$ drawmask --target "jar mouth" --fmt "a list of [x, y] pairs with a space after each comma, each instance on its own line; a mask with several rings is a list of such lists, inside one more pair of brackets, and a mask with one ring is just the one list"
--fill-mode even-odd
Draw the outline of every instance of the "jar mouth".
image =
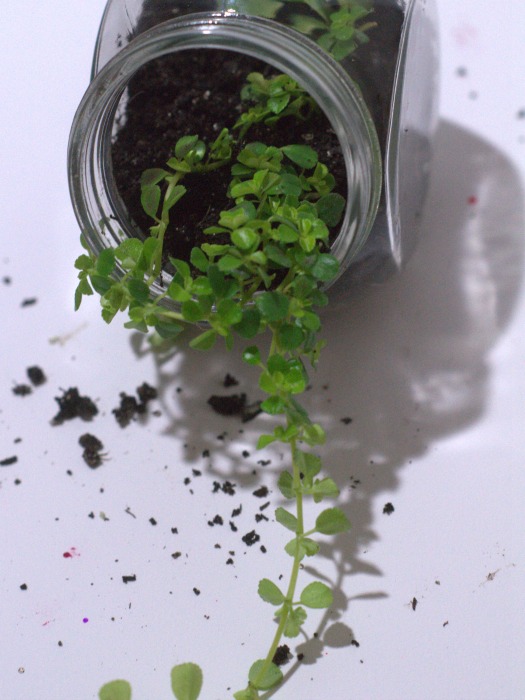
[[[373, 121], [357, 86], [340, 66], [312, 41], [294, 30], [270, 20], [253, 17], [207, 13], [201, 13], [167, 21], [140, 35], [105, 65], [93, 79], [76, 113], [71, 130], [68, 154], [68, 170], [70, 193], [76, 217], [89, 246], [97, 253], [107, 247], [114, 247], [131, 235], [137, 235], [119, 220], [119, 197], [112, 182], [111, 147], [116, 111], [130, 78], [146, 63], [166, 55], [189, 49], [217, 49], [244, 54], [263, 61], [293, 78], [309, 93], [326, 115], [340, 143], [347, 174], [347, 204], [340, 230], [331, 247], [331, 252], [340, 262], [339, 276], [344, 272], [366, 240], [374, 222], [380, 198], [382, 169], [380, 147]], [[160, 293], [163, 288], [154, 284], [151, 292]]]

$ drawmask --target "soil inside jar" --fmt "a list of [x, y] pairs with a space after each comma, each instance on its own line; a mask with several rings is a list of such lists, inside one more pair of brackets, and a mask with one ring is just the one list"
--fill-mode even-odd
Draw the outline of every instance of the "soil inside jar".
[[[207, 143], [211, 143], [225, 126], [231, 128], [247, 105], [241, 102], [240, 93], [249, 72], [258, 71], [268, 77], [277, 73], [276, 69], [263, 62], [241, 54], [213, 49], [180, 51], [152, 61], [141, 68], [130, 81], [116, 119], [112, 155], [113, 175], [124, 207], [139, 233], [146, 233], [153, 222], [142, 210], [140, 199], [140, 176], [145, 169], [164, 166], [173, 153], [174, 144], [184, 135], [197, 135]], [[165, 240], [165, 255], [188, 260], [193, 247], [211, 241], [210, 236], [202, 233], [204, 228], [217, 223], [220, 212], [233, 206], [233, 201], [227, 197], [227, 188], [231, 179], [230, 166], [205, 175], [188, 175], [183, 179], [187, 192], [171, 213], [171, 219]], [[346, 171], [339, 141], [322, 110], [318, 110], [304, 122], [292, 117], [282, 118], [276, 126], [256, 125], [249, 129], [243, 142], [238, 145], [236, 153], [247, 143], [258, 141], [279, 147], [290, 144], [308, 144], [317, 151], [320, 161], [328, 165], [337, 183], [335, 191], [346, 197]], [[223, 242], [215, 235], [212, 242]]]

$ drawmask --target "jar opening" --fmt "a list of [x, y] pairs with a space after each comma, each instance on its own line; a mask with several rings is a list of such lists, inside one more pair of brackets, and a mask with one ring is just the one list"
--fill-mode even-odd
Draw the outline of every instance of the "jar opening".
[[[285, 90], [273, 98], [280, 113], [266, 112], [263, 120], [252, 125], [243, 133], [239, 127], [233, 128], [242, 112], [246, 112], [254, 102], [248, 99], [252, 84], [247, 82], [247, 76], [252, 75], [263, 88], [276, 89], [275, 80], [279, 74], [270, 64], [239, 53], [217, 49], [190, 49], [175, 52], [152, 60], [140, 68], [130, 80], [120, 101], [116, 114], [111, 146], [110, 176], [116, 185], [114, 206], [125, 235], [144, 235], [153, 222], [142, 209], [140, 198], [140, 179], [143, 171], [149, 168], [164, 168], [169, 158], [174, 156], [174, 146], [181, 137], [196, 135], [209, 147], [226, 127], [235, 140], [232, 161], [206, 174], [185, 175], [184, 180], [187, 192], [173, 211], [164, 244], [166, 255], [188, 260], [192, 247], [206, 242], [228, 243], [227, 237], [216, 234], [212, 238], [202, 232], [206, 227], [216, 225], [221, 211], [232, 208], [235, 204], [227, 191], [235, 158], [248, 143], [258, 142], [271, 146], [306, 145], [317, 151], [319, 162], [327, 165], [335, 183], [333, 192], [347, 200], [346, 166], [340, 143], [327, 117], [308, 95], [297, 91], [295, 82], [287, 81]], [[340, 227], [335, 225], [331, 227], [331, 244], [335, 241]], [[312, 189], [311, 200], [316, 201], [320, 196]]]
[[[330, 250], [339, 259], [342, 273], [369, 233], [376, 213], [381, 187], [381, 160], [379, 146], [372, 120], [358, 90], [343, 69], [312, 42], [294, 31], [269, 20], [251, 17], [225, 17], [204, 13], [166, 22], [139, 36], [109, 62], [93, 80], [77, 112], [70, 141], [70, 185], [75, 211], [88, 241], [96, 251], [119, 242], [122, 236], [119, 218], [123, 213], [121, 196], [116, 194], [111, 167], [115, 122], [122, 114], [118, 109], [130, 80], [147, 64], [159, 58], [192, 50], [213, 49], [261, 61], [290, 76], [306, 89], [328, 118], [342, 151], [345, 163], [348, 200], [341, 231]], [[100, 240], [100, 222], [105, 224], [105, 241]]]

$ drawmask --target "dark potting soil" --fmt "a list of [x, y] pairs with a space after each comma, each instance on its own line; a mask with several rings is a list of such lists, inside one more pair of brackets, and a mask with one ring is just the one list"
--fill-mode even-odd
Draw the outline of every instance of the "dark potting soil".
[[89, 433], [82, 434], [77, 442], [84, 448], [82, 456], [88, 466], [93, 469], [98, 468], [103, 463], [103, 457], [102, 450], [104, 449], [103, 444], [97, 437]]
[[[268, 76], [276, 73], [275, 69], [248, 56], [220, 50], [202, 49], [183, 51], [154, 60], [142, 67], [129, 82], [124, 113], [117, 120], [117, 133], [112, 146], [113, 173], [119, 194], [132, 220], [141, 232], [147, 232], [153, 221], [144, 214], [140, 202], [140, 176], [145, 169], [164, 166], [173, 153], [174, 144], [184, 135], [197, 135], [207, 143], [212, 142], [224, 127], [232, 127], [243, 108], [239, 94], [250, 72], [258, 71]], [[219, 213], [233, 206], [233, 201], [227, 197], [226, 192], [231, 176], [227, 166], [205, 176], [187, 175], [184, 180], [187, 192], [171, 214], [171, 222], [165, 240], [166, 253], [174, 257], [188, 259], [192, 247], [211, 240], [201, 230], [217, 223]], [[274, 128], [257, 124], [246, 133], [245, 143], [260, 141], [269, 145], [308, 144], [318, 152], [320, 161], [328, 165], [336, 180], [338, 192], [346, 197], [346, 172], [339, 142], [323, 112], [319, 110], [306, 121], [299, 122], [294, 118], [283, 118]]]
[[79, 391], [75, 386], [63, 392], [62, 396], [54, 397], [59, 406], [59, 411], [51, 421], [51, 425], [62, 425], [65, 421], [78, 417], [85, 421], [90, 421], [98, 412], [98, 408], [90, 397], [80, 395]]

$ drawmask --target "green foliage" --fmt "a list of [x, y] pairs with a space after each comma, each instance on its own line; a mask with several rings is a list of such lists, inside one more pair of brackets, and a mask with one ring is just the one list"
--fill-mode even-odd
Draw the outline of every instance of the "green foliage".
[[197, 700], [201, 691], [203, 680], [203, 676], [200, 667], [193, 663], [185, 663], [173, 667], [171, 671], [171, 685], [174, 696], [178, 700]]
[[131, 686], [126, 680], [115, 680], [104, 685], [99, 692], [99, 700], [131, 700]]
[[[361, 45], [369, 41], [367, 32], [375, 27], [376, 23], [368, 19], [373, 11], [370, 0], [339, 0], [339, 2], [328, 3], [323, 0], [284, 0], [285, 4], [290, 4], [294, 3], [302, 6], [299, 12], [292, 14], [292, 26], [300, 32], [313, 38], [321, 48], [328, 52], [337, 61], [341, 61], [354, 52]], [[310, 11], [306, 10], [305, 5]]]
[[[276, 608], [277, 629], [267, 656], [251, 665], [246, 688], [234, 694], [235, 700], [257, 700], [259, 692], [274, 688], [282, 679], [282, 673], [272, 660], [282, 636], [297, 637], [307, 617], [306, 608], [329, 608], [333, 596], [325, 584], [315, 581], [306, 586], [296, 601], [295, 594], [302, 559], [316, 555], [321, 545], [312, 535], [331, 535], [346, 531], [350, 523], [339, 508], [327, 508], [318, 514], [313, 528], [306, 531], [303, 514], [303, 499], [310, 498], [316, 503], [340, 495], [333, 479], [320, 476], [323, 464], [314, 450], [325, 442], [325, 430], [311, 420], [298, 398], [308, 389], [308, 366], [316, 366], [322, 346], [319, 309], [329, 302], [322, 288], [338, 275], [338, 262], [329, 252], [329, 232], [341, 221], [346, 200], [334, 192], [335, 179], [312, 147], [296, 144], [277, 147], [245, 140], [249, 128], [260, 121], [273, 126], [284, 116], [302, 120], [316, 107], [311, 98], [287, 75], [268, 78], [252, 72], [242, 93], [249, 105], [230, 130], [225, 128], [210, 145], [192, 134], [179, 138], [165, 166], [146, 169], [141, 178], [141, 205], [152, 221], [149, 237], [122, 241], [116, 248], [93, 254], [84, 236], [80, 237], [84, 250], [75, 263], [79, 280], [75, 296], [76, 309], [85, 295], [100, 294], [102, 317], [108, 324], [120, 312], [128, 312], [126, 327], [143, 332], [153, 331], [153, 342], [176, 339], [187, 326], [198, 326], [198, 333], [188, 342], [191, 348], [207, 352], [221, 339], [230, 350], [236, 341], [243, 343], [242, 360], [259, 371], [259, 386], [265, 397], [261, 406], [277, 423], [257, 440], [259, 449], [277, 441], [289, 449], [291, 469], [282, 473], [277, 483], [282, 495], [296, 506], [294, 513], [280, 506], [275, 513], [276, 521], [295, 536], [283, 547], [293, 561], [288, 589], [282, 590], [268, 578], [261, 579], [257, 592], [262, 600]], [[228, 189], [231, 205], [220, 213], [215, 224], [204, 231], [209, 241], [192, 250], [188, 260], [166, 258], [163, 238], [187, 191], [183, 182], [188, 173], [201, 177], [218, 168], [230, 168], [231, 178]], [[171, 671], [172, 690], [177, 700], [197, 700], [202, 688], [202, 673], [195, 664], [181, 664]], [[101, 688], [99, 700], [131, 700], [131, 687], [124, 681], [114, 681]], [[270, 350], [264, 354], [253, 339], [264, 333], [271, 335]], [[155, 296], [151, 291], [152, 285], [160, 279], [162, 292]], [[267, 11], [277, 11], [280, 3], [266, 2]], [[311, 1], [307, 6], [315, 11], [325, 4]], [[337, 18], [327, 16], [332, 25]]]

